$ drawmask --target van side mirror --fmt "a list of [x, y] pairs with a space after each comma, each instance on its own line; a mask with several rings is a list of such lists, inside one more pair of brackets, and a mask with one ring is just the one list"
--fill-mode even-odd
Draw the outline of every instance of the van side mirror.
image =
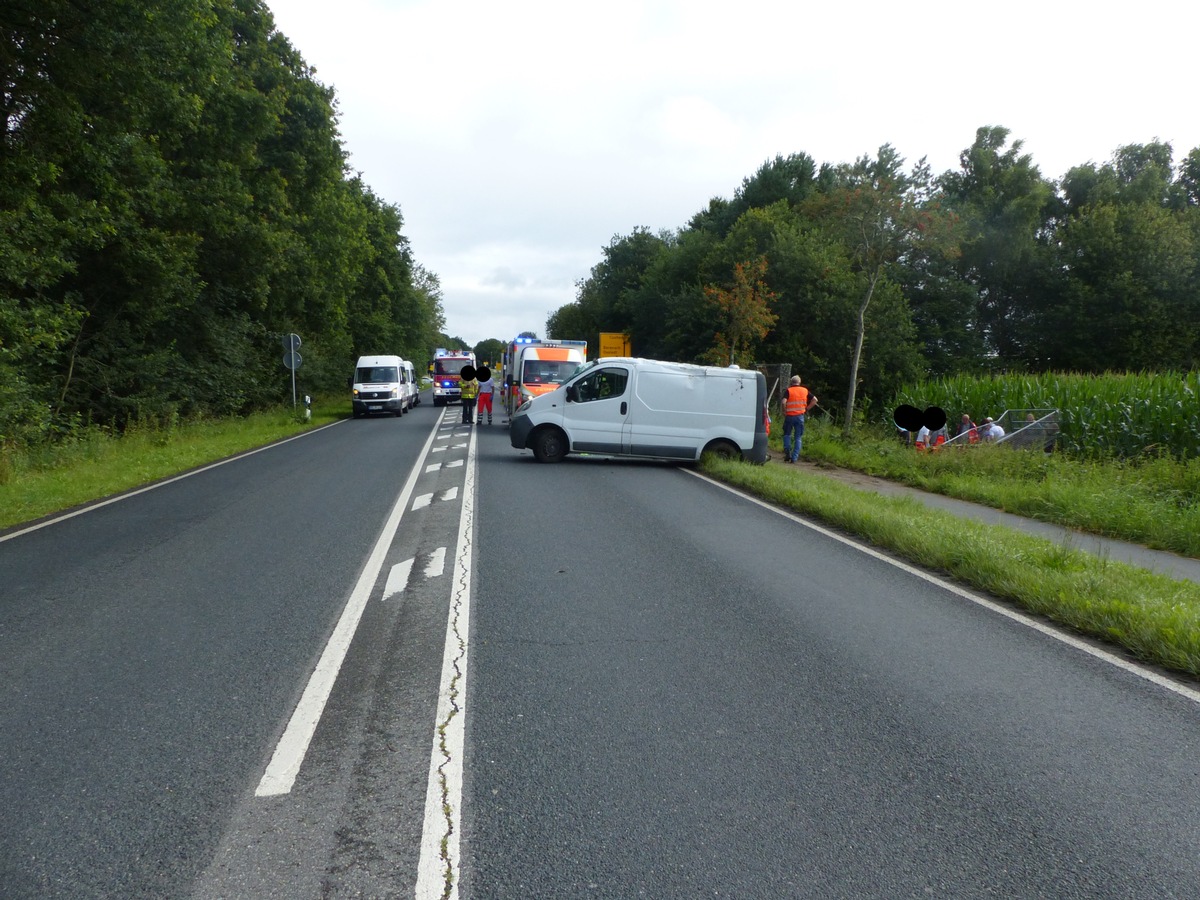
[[577, 385], [573, 384], [566, 387], [566, 398], [568, 402], [578, 402], [578, 392]]

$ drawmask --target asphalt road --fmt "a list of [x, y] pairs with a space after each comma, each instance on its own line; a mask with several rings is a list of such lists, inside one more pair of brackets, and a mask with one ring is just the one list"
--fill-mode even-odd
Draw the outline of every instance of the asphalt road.
[[571, 458], [548, 467], [486, 439], [480, 446], [480, 507], [485, 520], [509, 498], [525, 498], [526, 515], [480, 534], [473, 625], [462, 895], [472, 898], [643, 897], [1200, 897], [1198, 711], [1194, 702], [849, 545], [670, 466]]
[[[465, 428], [426, 403], [404, 418], [347, 422], [0, 543], [0, 897], [440, 897], [441, 883], [419, 880], [428, 851], [446, 837], [455, 889], [463, 898], [616, 897], [1200, 897], [1197, 701], [845, 540], [736, 495], [678, 466], [572, 458], [548, 467], [509, 447], [504, 426]], [[292, 780], [268, 777], [331, 647], [353, 610], [353, 636]], [[463, 673], [454, 695], [465, 743], [435, 757], [448, 671]], [[436, 771], [449, 772], [450, 820], [426, 808]]]
[[[347, 882], [361, 875], [354, 829], [374, 827], [354, 806], [372, 777], [360, 760], [380, 749], [372, 741], [396, 739], [405, 766], [418, 772], [422, 807], [449, 590], [419, 576], [403, 598], [382, 602], [383, 572], [293, 794], [256, 801], [254, 790], [441, 410], [424, 405], [403, 417], [347, 422], [0, 543], [0, 897], [180, 897], [211, 884], [236, 885], [226, 896], [265, 896], [247, 890], [262, 875], [285, 896], [314, 896], [327, 867], [340, 866]], [[426, 509], [407, 517], [387, 555], [389, 563], [432, 552], [457, 525], [457, 514], [435, 496]], [[399, 679], [400, 709], [420, 707], [418, 735], [374, 733], [389, 679]], [[240, 824], [260, 825], [252, 843], [259, 851], [226, 881], [219, 849]], [[421, 475], [432, 491], [440, 477], [460, 481], [465, 467]], [[409, 798], [388, 798], [400, 808]]]

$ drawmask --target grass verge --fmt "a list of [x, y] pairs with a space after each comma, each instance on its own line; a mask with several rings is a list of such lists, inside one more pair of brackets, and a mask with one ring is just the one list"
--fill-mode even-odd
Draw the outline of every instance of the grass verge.
[[998, 526], [968, 521], [907, 498], [886, 497], [790, 467], [758, 466], [706, 458], [701, 467], [706, 473], [761, 498], [860, 537], [916, 565], [933, 570], [1087, 635], [1122, 647], [1143, 661], [1194, 677], [1200, 676], [1200, 585], [1171, 578]]
[[1079, 460], [1068, 456], [989, 445], [947, 449], [934, 453], [919, 453], [893, 437], [865, 429], [848, 442], [827, 422], [816, 418], [805, 431], [804, 454], [809, 461], [853, 469], [927, 491], [991, 506], [1014, 514], [1200, 559], [1200, 458], [1180, 460], [1152, 455], [1125, 461]]
[[75, 440], [38, 453], [13, 454], [6, 457], [6, 476], [0, 484], [0, 528], [5, 528], [113, 495], [328, 424], [349, 415], [345, 401], [314, 402], [312, 420], [307, 422], [289, 407], [236, 419], [208, 420], [165, 425], [142, 425], [116, 438], [93, 428]]

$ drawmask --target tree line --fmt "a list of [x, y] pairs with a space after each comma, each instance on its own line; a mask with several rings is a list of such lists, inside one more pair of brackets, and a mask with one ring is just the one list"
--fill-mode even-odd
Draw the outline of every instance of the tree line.
[[0, 445], [22, 445], [70, 433], [88, 423], [120, 429], [139, 419], [203, 415], [239, 415], [291, 396], [281, 340], [291, 332], [302, 336], [300, 380], [307, 390], [342, 388], [358, 353], [389, 352], [425, 360], [444, 325], [439, 280], [413, 260], [399, 208], [380, 199], [348, 166], [337, 125], [336, 98], [281, 33], [261, 0], [8, 0], [0, 10], [0, 101], [4, 105], [0, 143]]
[[577, 283], [576, 300], [551, 313], [546, 330], [554, 337], [598, 340], [599, 332], [628, 332], [636, 355], [721, 364], [790, 363], [846, 423], [885, 408], [901, 385], [952, 374], [1193, 370], [1200, 353], [1200, 149], [1194, 149], [1176, 166], [1171, 145], [1160, 141], [1120, 147], [1108, 163], [1076, 165], [1059, 180], [1047, 179], [1003, 126], [980, 127], [957, 168], [935, 176], [923, 159], [910, 168], [889, 144], [851, 163], [817, 165], [808, 154], [779, 155], [744, 180], [732, 199], [715, 198], [678, 230], [652, 233], [643, 227], [613, 238], [588, 276]]

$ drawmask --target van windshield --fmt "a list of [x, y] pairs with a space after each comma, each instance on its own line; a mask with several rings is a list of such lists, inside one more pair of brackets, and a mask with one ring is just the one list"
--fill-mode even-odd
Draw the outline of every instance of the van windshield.
[[524, 364], [521, 381], [525, 384], [560, 384], [567, 380], [579, 367], [579, 363], [572, 361], [540, 360], [527, 360]]
[[395, 366], [376, 366], [374, 367], [361, 367], [356, 369], [355, 379], [357, 383], [390, 383], [399, 382], [398, 371]]

